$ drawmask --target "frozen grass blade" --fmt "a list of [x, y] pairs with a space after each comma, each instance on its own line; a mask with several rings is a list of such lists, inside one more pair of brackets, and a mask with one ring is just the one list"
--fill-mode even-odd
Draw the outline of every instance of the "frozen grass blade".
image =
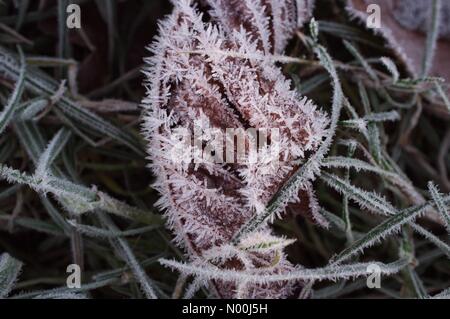
[[22, 51], [20, 47], [18, 47], [19, 51], [20, 62], [20, 66], [16, 84], [13, 92], [8, 101], [6, 106], [0, 114], [0, 134], [3, 132], [13, 117], [15, 109], [20, 102], [21, 97], [24, 90], [24, 86], [26, 73], [26, 67], [25, 58]]
[[423, 299], [427, 298], [429, 296], [428, 295], [423, 283], [420, 278], [416, 271], [415, 271], [411, 265], [408, 265], [407, 269], [409, 276], [409, 277], [412, 282], [413, 287], [418, 298]]
[[344, 279], [369, 276], [372, 273], [368, 271], [370, 265], [374, 264], [380, 267], [381, 274], [386, 275], [391, 275], [397, 273], [408, 264], [408, 260], [402, 259], [389, 264], [377, 263], [359, 263], [337, 266], [328, 266], [323, 268], [307, 269], [298, 269], [285, 274], [274, 274], [270, 275], [264, 274], [260, 274], [250, 271], [241, 271], [237, 272], [232, 270], [227, 270], [221, 269], [211, 264], [207, 265], [200, 265], [188, 264], [171, 260], [161, 259], [160, 262], [164, 266], [176, 269], [185, 275], [191, 275], [201, 277], [204, 281], [213, 280], [222, 280], [226, 282], [240, 282], [244, 281], [259, 284], [266, 284], [271, 282], [316, 280], [317, 281], [330, 280], [335, 281], [339, 279]]
[[[44, 221], [31, 218], [23, 217], [15, 217], [14, 220], [14, 225], [18, 225], [25, 228], [39, 232], [45, 234], [55, 236], [63, 236], [65, 235], [58, 226], [49, 222]], [[10, 222], [13, 217], [9, 215], [4, 215], [0, 214], [0, 220]]]
[[87, 225], [78, 224], [75, 220], [71, 220], [67, 222], [73, 227], [80, 233], [87, 236], [95, 238], [102, 238], [107, 239], [112, 238], [132, 236], [140, 235], [154, 230], [159, 228], [160, 226], [156, 225], [156, 226], [152, 225], [124, 231], [105, 230], [105, 229]]
[[[46, 146], [46, 142], [43, 136], [36, 123], [32, 122], [17, 121], [15, 124], [15, 130], [17, 135], [20, 142], [23, 146], [26, 152], [35, 165], [36, 167], [42, 153], [44, 152]], [[59, 175], [60, 174], [54, 174]]]
[[29, 186], [29, 187], [42, 194], [51, 193], [58, 197], [67, 197], [76, 200], [82, 201], [86, 203], [92, 203], [96, 198], [95, 192], [87, 188], [53, 176], [48, 178], [46, 182], [42, 184], [42, 179], [33, 176], [8, 167], [0, 163], [0, 178], [6, 180], [11, 183], [15, 183]]
[[[29, 178], [20, 178], [15, 181], [21, 185], [20, 180], [43, 195], [49, 192], [55, 195], [62, 205], [75, 214], [83, 214], [97, 208], [102, 209], [111, 213], [152, 225], [161, 225], [162, 221], [160, 217], [150, 212], [143, 211], [113, 198], [103, 192], [99, 192], [94, 188], [89, 188], [68, 181], [60, 169], [54, 165], [50, 169], [50, 175], [47, 180], [46, 184], [39, 183], [40, 179], [33, 176], [28, 176]], [[35, 123], [21, 121], [16, 124], [17, 132], [31, 159], [38, 165], [39, 159], [44, 149], [45, 142], [41, 133]], [[43, 202], [49, 213], [58, 225], [67, 231], [71, 228], [58, 212], [53, 206], [50, 201], [43, 196]], [[17, 177], [22, 174], [18, 171], [13, 170], [12, 178]], [[64, 135], [67, 133], [61, 133], [61, 140], [64, 141]], [[55, 145], [60, 145], [60, 143], [55, 143]], [[57, 188], [62, 186], [62, 190]], [[11, 169], [3, 167], [7, 170]], [[65, 192], [68, 188], [69, 192]], [[22, 177], [28, 175], [24, 174]]]
[[370, 192], [363, 190], [348, 183], [344, 180], [340, 178], [335, 175], [323, 172], [320, 178], [325, 181], [328, 185], [340, 193], [344, 194], [359, 204], [362, 208], [367, 208], [376, 213], [384, 215], [392, 215], [396, 214], [396, 209], [382, 197], [374, 192]]
[[450, 216], [448, 208], [445, 204], [443, 199], [437, 187], [434, 183], [430, 181], [428, 184], [428, 188], [433, 200], [434, 200], [435, 204], [445, 223], [448, 232], [450, 235]]
[[65, 286], [63, 287], [48, 290], [44, 290], [36, 291], [14, 295], [11, 299], [27, 299], [45, 296], [71, 294], [79, 294], [107, 286], [117, 284], [119, 280], [116, 278], [107, 278], [109, 279], [100, 280], [85, 284], [81, 284], [81, 288], [69, 288]]
[[52, 176], [48, 176], [44, 184], [40, 178], [38, 178], [0, 164], [0, 179], [4, 179], [11, 183], [16, 183], [28, 186], [41, 194], [51, 193], [64, 204], [71, 205], [67, 208], [73, 213], [80, 215], [97, 209], [101, 209], [113, 214], [123, 217], [132, 219], [153, 225], [161, 223], [160, 217], [155, 215], [148, 211], [143, 211], [137, 208], [132, 207], [102, 192], [98, 191], [94, 188], [88, 188], [63, 179]]
[[117, 35], [116, 29], [117, 19], [116, 10], [116, 6], [115, 0], [105, 1], [97, 1], [96, 2], [98, 8], [101, 13], [104, 20], [107, 26], [108, 42], [108, 63], [111, 68], [113, 67], [114, 59], [115, 45], [116, 45], [115, 41], [116, 33]]
[[362, 118], [357, 118], [346, 120], [340, 121], [339, 123], [341, 126], [354, 128], [362, 133], [369, 140], [369, 135], [370, 129], [368, 132], [367, 127], [375, 123], [379, 123], [391, 121], [396, 121], [400, 119], [398, 112], [394, 111], [389, 112], [373, 113], [367, 115]]
[[432, 66], [438, 38], [439, 34], [439, 28], [441, 20], [441, 7], [442, 5], [441, 0], [432, 0], [431, 9], [431, 15], [429, 21], [430, 24], [428, 30], [425, 48], [425, 53], [423, 58], [421, 74], [422, 78], [428, 75]]
[[367, 45], [371, 47], [378, 47], [378, 45], [369, 39], [367, 37], [367, 33], [364, 33], [362, 29], [331, 21], [319, 21], [319, 27], [322, 32], [332, 34], [339, 38], [353, 41], [361, 43]]
[[[95, 132], [102, 137], [107, 136], [126, 145], [140, 155], [146, 154], [143, 150], [140, 139], [124, 130], [113, 125], [99, 116], [89, 111], [78, 103], [66, 95], [64, 95], [56, 102], [55, 106], [66, 115], [78, 123]], [[25, 88], [37, 96], [52, 96], [58, 89], [59, 83], [54, 80], [44, 73], [37, 69], [30, 67], [27, 71], [25, 78]], [[14, 55], [4, 48], [0, 46], [0, 69], [13, 79], [17, 79], [21, 76], [18, 72], [18, 64]]]
[[20, 272], [22, 267], [22, 263], [9, 255], [10, 254], [5, 253], [0, 256], [0, 299], [7, 296], [13, 288], [13, 284], [14, 285]]
[[25, 19], [26, 14], [29, 7], [30, 1], [28, 0], [21, 0], [19, 3], [19, 9], [18, 16], [16, 21], [15, 28], [18, 32], [19, 31]]
[[58, 132], [50, 142], [44, 152], [41, 156], [38, 162], [35, 174], [36, 177], [44, 179], [49, 173], [50, 168], [52, 164], [55, 159], [65, 146], [69, 139], [71, 135], [70, 131], [63, 128]]
[[42, 294], [35, 297], [34, 299], [58, 299], [71, 300], [84, 299], [88, 299], [86, 295], [77, 293], [73, 293], [70, 292], [66, 293], [52, 293]]
[[398, 81], [400, 77], [400, 74], [396, 65], [390, 58], [386, 57], [381, 57], [380, 59], [383, 64], [391, 74], [393, 78], [393, 83], [399, 82]]
[[[321, 177], [325, 182], [340, 193], [345, 194], [355, 201], [362, 207], [366, 207], [372, 211], [377, 212], [382, 212], [383, 215], [393, 215], [397, 214], [397, 210], [389, 203], [375, 193], [362, 190], [352, 185], [336, 176], [327, 173], [323, 173]], [[325, 161], [325, 166], [329, 165], [337, 167], [352, 167], [358, 170], [363, 169], [375, 172], [390, 178], [400, 178], [395, 174], [377, 168], [359, 160], [347, 158], [330, 158]], [[424, 228], [414, 223], [409, 223], [412, 228], [418, 233], [434, 244], [444, 252], [448, 256], [450, 256], [450, 247], [445, 243]]]
[[436, 296], [430, 297], [433, 299], [450, 299], [450, 288], [448, 288], [446, 289], [440, 293], [435, 295]]
[[[67, 55], [67, 49], [68, 43], [67, 39], [68, 35], [68, 30], [66, 26], [66, 9], [68, 4], [68, 0], [58, 0], [58, 9], [57, 7], [58, 13], [58, 17], [57, 21], [58, 25], [58, 57], [61, 58], [65, 58]], [[62, 68], [60, 68], [60, 73], [62, 70]]]
[[365, 171], [372, 172], [384, 177], [391, 178], [397, 178], [398, 176], [397, 174], [393, 173], [372, 165], [364, 161], [357, 159], [347, 157], [339, 156], [331, 156], [323, 160], [323, 164], [325, 167], [344, 168], [354, 168], [357, 172], [361, 171]]
[[414, 223], [410, 223], [410, 225], [414, 230], [416, 232], [421, 235], [436, 246], [450, 259], [450, 246], [441, 240], [436, 236], [430, 232], [419, 225]]
[[320, 172], [321, 162], [328, 152], [333, 141], [344, 98], [338, 75], [331, 58], [327, 52], [321, 45], [315, 44], [315, 52], [321, 63], [328, 72], [332, 80], [333, 88], [333, 96], [331, 122], [328, 132], [324, 141], [317, 151], [309, 158], [307, 162], [302, 165], [277, 192], [273, 197], [267, 206], [264, 212], [256, 215], [245, 224], [235, 235], [232, 241], [236, 244], [244, 236], [254, 231], [268, 220], [286, 207], [287, 203], [298, 194], [299, 189], [305, 187], [305, 183]]
[[[424, 213], [426, 209], [433, 206], [434, 202], [426, 202], [426, 203], [401, 210], [395, 215], [389, 218], [382, 223], [371, 230], [361, 238], [357, 240], [349, 247], [345, 249], [331, 260], [332, 264], [340, 264], [351, 257], [360, 253], [366, 248], [371, 246], [381, 241], [388, 236], [398, 231], [402, 225], [412, 221]], [[450, 196], [448, 196], [443, 198], [444, 203], [450, 203]]]
[[3, 200], [9, 197], [17, 192], [21, 187], [20, 185], [14, 185], [0, 192], [0, 200]]
[[[85, 15], [100, 13], [106, 37], [98, 40], [86, 29], [75, 31], [82, 41], [83, 50], [77, 50], [76, 60], [60, 59], [71, 54], [71, 45], [65, 25], [67, 0], [51, 2], [34, 12], [29, 0], [0, 3], [0, 26], [6, 33], [0, 37], [0, 69], [3, 85], [0, 89], [0, 229], [13, 231], [1, 238], [0, 248], [28, 260], [41, 255], [28, 265], [24, 281], [13, 285], [13, 292], [28, 291], [13, 296], [9, 287], [9, 298], [82, 298], [94, 296], [101, 298], [117, 298], [168, 297], [175, 289], [177, 297], [211, 297], [215, 290], [207, 291], [203, 286], [210, 277], [219, 278], [209, 282], [209, 287], [228, 275], [222, 271], [238, 272], [233, 266], [192, 257], [182, 285], [175, 284], [179, 274], [157, 264], [159, 258], [183, 260], [185, 255], [174, 247], [160, 217], [145, 209], [154, 206], [159, 197], [148, 185], [152, 177], [145, 165], [144, 145], [134, 125], [140, 120], [136, 106], [143, 89], [138, 84], [138, 68], [128, 71], [130, 54], [135, 54], [130, 36], [138, 32], [142, 21], [152, 21], [169, 8], [160, 0], [150, 1], [135, 14], [131, 0], [95, 1], [86, 6], [86, 0], [78, 1]], [[256, 231], [281, 214], [285, 204], [296, 199], [298, 188], [313, 175], [317, 204], [314, 209], [331, 224], [327, 231], [306, 218], [285, 218], [276, 222], [276, 229], [293, 239], [300, 237], [300, 245], [292, 245], [286, 250], [289, 260], [296, 268], [276, 273], [284, 276], [294, 269], [294, 281], [301, 281], [303, 286], [300, 296], [326, 298], [450, 298], [446, 268], [450, 252], [447, 235], [437, 224], [449, 227], [449, 203], [436, 185], [448, 190], [447, 170], [450, 135], [445, 125], [447, 108], [449, 114], [448, 83], [432, 74], [422, 77], [420, 63], [418, 78], [406, 78], [408, 71], [381, 38], [349, 21], [343, 6], [320, 1], [314, 13], [315, 18], [341, 22], [320, 21], [320, 29], [313, 21], [309, 38], [306, 30], [296, 29], [297, 39], [283, 54], [252, 54], [224, 50], [217, 51], [214, 57], [223, 62], [244, 59], [250, 64], [278, 62], [284, 74], [289, 75], [300, 93], [333, 114], [333, 109], [328, 106], [339, 89], [319, 58], [313, 59], [313, 51], [319, 51], [318, 41], [330, 52], [329, 63], [338, 70], [345, 111], [337, 123], [330, 149], [332, 156], [319, 158], [309, 151], [299, 166], [307, 165], [290, 187], [282, 188], [286, 197], [272, 198], [269, 215], [254, 224]], [[406, 264], [394, 277], [383, 278], [382, 289], [367, 290], [364, 269], [347, 263], [357, 262], [359, 252], [363, 262], [397, 260], [397, 247]], [[226, 245], [241, 252], [262, 253], [277, 252], [293, 240], [254, 240], [254, 244], [244, 236], [233, 245]], [[58, 267], [63, 259], [83, 266], [82, 255], [89, 258], [89, 272], [84, 275], [81, 289], [65, 288], [66, 273]], [[121, 216], [133, 215], [127, 220], [117, 219], [121, 227], [113, 230], [96, 215], [113, 211]], [[411, 116], [420, 100], [425, 108], [409, 139], [400, 139], [410, 124]], [[318, 288], [313, 281], [357, 272], [360, 279], [351, 282], [342, 277], [336, 285], [324, 281]], [[32, 248], [39, 248], [32, 256], [15, 244], [26, 239], [37, 232], [39, 240], [30, 242]], [[246, 277], [232, 277], [237, 296], [244, 296], [249, 283]], [[435, 39], [421, 49], [432, 73]], [[84, 62], [95, 51], [105, 62], [86, 72]], [[90, 186], [100, 185], [141, 209], [135, 216], [133, 207]], [[328, 258], [348, 248], [344, 262], [321, 267]], [[406, 219], [385, 223], [406, 210], [424, 219], [419, 221]], [[37, 22], [47, 23], [50, 19], [56, 23], [52, 33], [37, 32]], [[260, 283], [269, 271], [247, 268], [243, 275], [253, 275]], [[248, 19], [248, 24], [255, 23], [259, 33], [271, 28], [270, 21]], [[109, 97], [135, 106], [107, 110]], [[80, 83], [80, 95], [76, 83], [91, 72], [101, 76], [98, 82]], [[67, 92], [59, 98], [58, 88], [64, 76], [70, 78]], [[5, 112], [21, 82], [23, 91], [14, 104]], [[429, 203], [421, 187], [426, 180], [432, 180], [428, 190]], [[427, 39], [435, 37], [439, 18], [433, 24]], [[26, 45], [25, 58], [15, 47], [15, 42]], [[205, 54], [206, 50], [195, 50], [185, 58], [195, 60], [194, 53]], [[110, 44], [107, 49], [98, 51], [99, 40]], [[7, 178], [23, 183], [11, 186], [3, 181]], [[307, 255], [311, 269], [301, 268]], [[298, 213], [297, 206], [290, 206], [288, 215]], [[71, 131], [71, 138], [67, 144], [63, 135]], [[259, 44], [267, 49], [269, 36]], [[341, 52], [343, 38], [349, 53]], [[291, 283], [287, 280], [280, 283], [281, 290]], [[26, 63], [26, 70], [21, 76], [23, 57]], [[42, 57], [43, 52], [54, 52], [54, 56]], [[34, 194], [25, 184], [35, 187], [38, 193]], [[408, 156], [411, 147], [419, 156]], [[383, 247], [367, 248], [382, 241]], [[238, 0], [256, 4], [259, 0]], [[428, 4], [430, 14], [436, 2]], [[105, 101], [84, 100], [94, 97]], [[331, 177], [332, 188], [325, 181]], [[374, 216], [368, 212], [376, 212], [383, 216]], [[425, 223], [425, 217], [436, 223]], [[347, 151], [356, 146], [352, 155]], [[0, 270], [0, 288], [3, 279]], [[334, 10], [321, 10], [327, 6]]]
[[29, 120], [30, 120], [34, 117], [40, 112], [41, 112], [46, 108], [48, 104], [48, 100], [44, 99], [37, 99], [37, 100], [30, 103], [20, 114], [20, 120], [24, 121]]
[[440, 83], [436, 81], [435, 82], [434, 81], [435, 85], [437, 91], [439, 95], [443, 101], [449, 113], [450, 113], [450, 103], [449, 99], [447, 95], [444, 91]]
[[10, 139], [6, 140], [5, 139], [4, 143], [0, 144], [0, 162], [3, 162], [9, 158], [13, 154], [16, 149], [16, 145], [17, 146], [14, 140]]
[[[345, 225], [345, 231], [348, 245], [349, 244], [350, 244], [354, 241], [354, 237], [353, 235], [349, 209], [349, 201], [348, 203], [349, 198], [347, 194], [346, 193], [343, 197], [342, 204], [343, 208], [342, 211], [343, 218]], [[356, 145], [354, 144], [349, 144], [347, 154], [348, 158], [353, 156], [356, 149]], [[346, 168], [345, 173], [345, 181], [350, 184], [350, 168]]]
[[345, 39], [343, 42], [348, 51], [351, 53], [362, 66], [372, 80], [376, 83], [378, 83], [379, 79], [374, 70], [361, 54], [355, 47], [355, 46]]

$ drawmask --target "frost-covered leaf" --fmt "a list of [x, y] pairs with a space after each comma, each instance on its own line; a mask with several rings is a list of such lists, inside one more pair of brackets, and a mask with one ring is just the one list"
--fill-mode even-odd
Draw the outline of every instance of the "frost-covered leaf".
[[[351, 257], [360, 253], [366, 248], [371, 246], [381, 241], [388, 236], [398, 231], [402, 225], [412, 221], [424, 213], [426, 209], [432, 206], [433, 202], [426, 202], [426, 203], [401, 210], [371, 230], [364, 236], [356, 241], [349, 247], [344, 250], [332, 259], [332, 264], [338, 264], [343, 262]], [[445, 203], [450, 203], [450, 196], [442, 198]]]

